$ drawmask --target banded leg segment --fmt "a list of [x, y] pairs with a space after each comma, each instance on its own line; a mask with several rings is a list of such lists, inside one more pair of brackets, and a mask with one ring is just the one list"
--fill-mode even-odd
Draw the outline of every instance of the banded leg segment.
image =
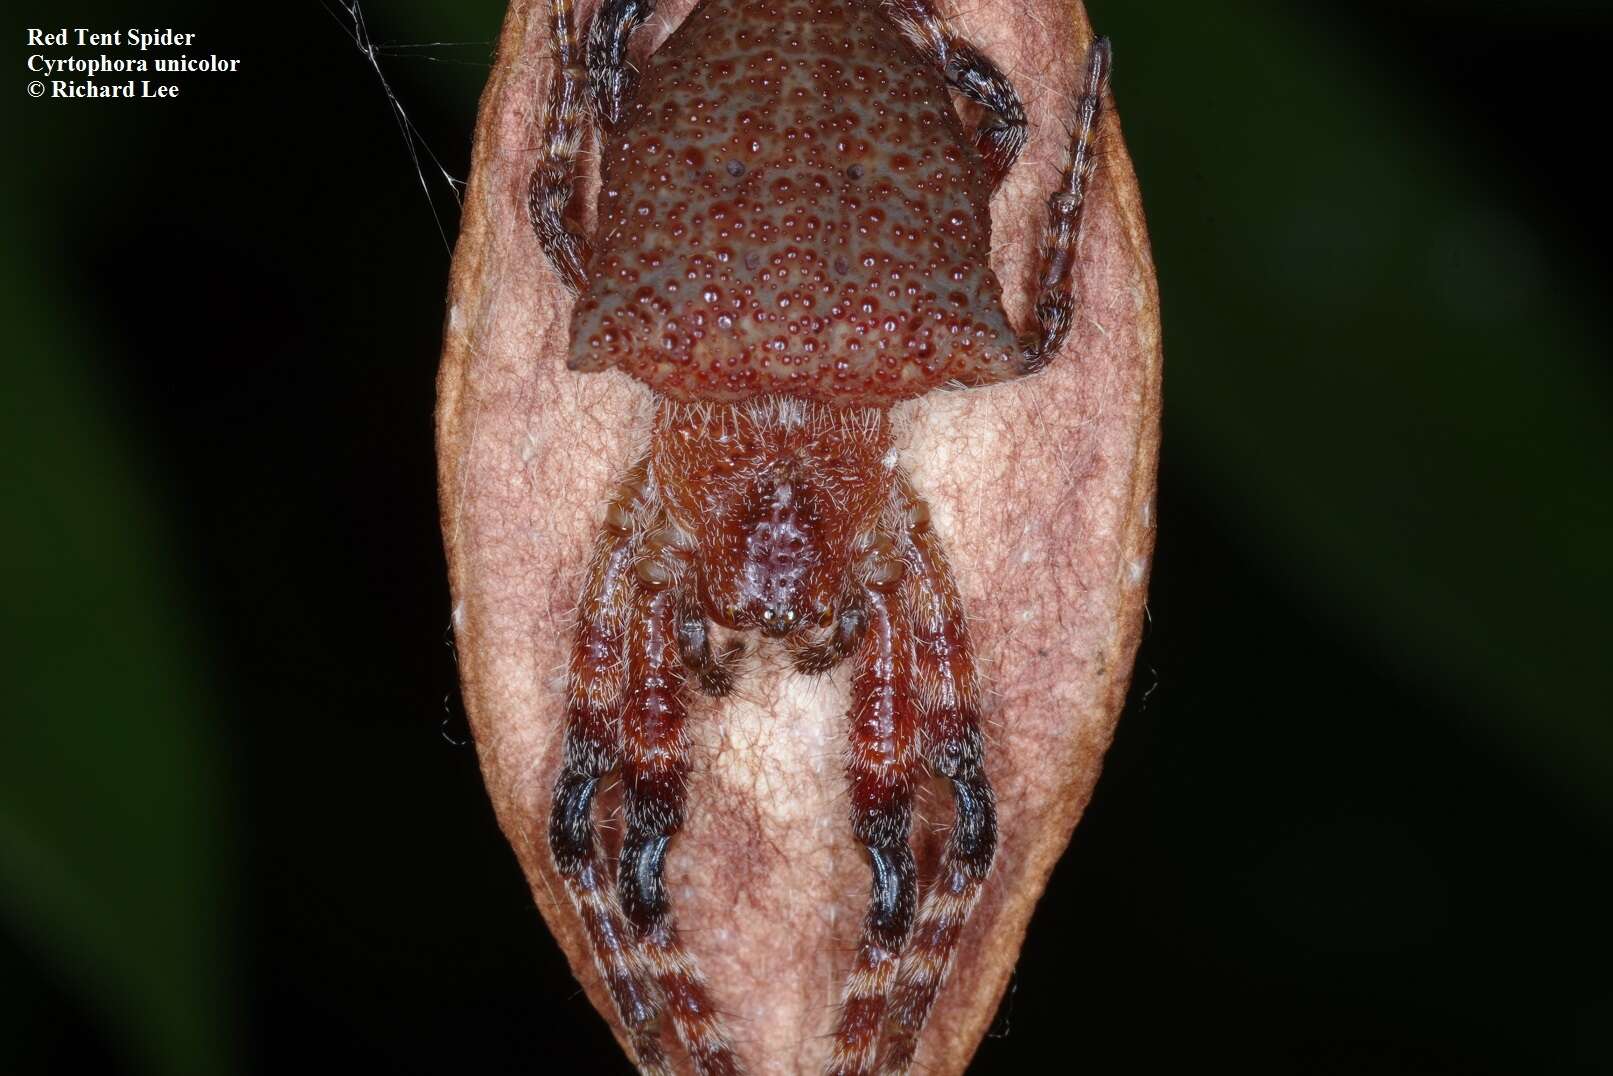
[[629, 473], [598, 544], [579, 608], [579, 621], [568, 668], [566, 728], [562, 766], [554, 791], [548, 836], [557, 871], [584, 927], [594, 958], [633, 1048], [640, 1071], [655, 1076], [670, 1073], [659, 1039], [656, 1018], [658, 1004], [634, 946], [634, 940], [613, 894], [592, 815], [592, 804], [601, 780], [619, 765], [618, 725], [624, 694], [626, 623], [632, 609], [632, 559], [631, 530], [621, 501], [636, 498], [642, 468]]
[[831, 623], [820, 633], [790, 635], [785, 640], [792, 664], [797, 671], [808, 674], [820, 674], [835, 668], [850, 656], [861, 640], [866, 624], [866, 613], [860, 605], [851, 603], [835, 615]]
[[672, 584], [677, 571], [662, 559], [666, 571], [640, 569], [636, 574], [639, 594], [628, 634], [626, 699], [622, 714], [621, 760], [626, 826], [617, 877], [621, 905], [634, 933], [642, 962], [655, 981], [662, 1004], [700, 1076], [736, 1076], [742, 1071], [698, 970], [677, 937], [663, 878], [668, 845], [683, 825], [687, 795], [688, 752], [685, 703], [684, 600]]
[[655, 13], [655, 0], [604, 0], [590, 24], [587, 39], [587, 63], [597, 115], [604, 127], [613, 128], [620, 123], [626, 103], [636, 85], [637, 75], [627, 57], [628, 44], [633, 33]]
[[679, 612], [678, 642], [681, 659], [687, 670], [694, 675], [696, 684], [703, 693], [714, 698], [725, 697], [732, 692], [735, 680], [734, 668], [745, 653], [743, 644], [734, 640], [719, 650], [713, 646], [710, 635], [710, 626], [697, 602], [690, 598], [685, 600]]
[[1085, 199], [1097, 163], [1098, 127], [1102, 116], [1103, 100], [1113, 58], [1108, 38], [1097, 38], [1090, 48], [1077, 111], [1077, 123], [1060, 186], [1048, 199], [1049, 221], [1043, 244], [1035, 310], [1037, 329], [1020, 340], [1027, 374], [1042, 369], [1058, 353], [1072, 325], [1075, 303], [1071, 288]]
[[885, 0], [884, 10], [907, 40], [927, 59], [941, 69], [948, 83], [967, 99], [981, 105], [985, 111], [976, 128], [973, 141], [990, 169], [993, 187], [1002, 181], [1022, 150], [1027, 138], [1027, 121], [1018, 94], [1004, 73], [972, 44], [955, 35], [927, 0]]
[[936, 535], [929, 527], [929, 510], [904, 480], [900, 491], [909, 498], [908, 563], [903, 598], [908, 615], [913, 652], [912, 678], [922, 756], [933, 773], [951, 782], [955, 817], [934, 880], [928, 885], [894, 986], [880, 1067], [881, 1076], [901, 1076], [909, 1071], [918, 1042], [955, 953], [961, 932], [974, 908], [991, 869], [997, 842], [995, 797], [983, 766], [984, 742], [979, 726], [981, 691], [965, 623], [963, 607]]
[[853, 683], [848, 767], [854, 836], [866, 847], [872, 870], [872, 897], [846, 987], [828, 1070], [829, 1076], [873, 1076], [889, 995], [895, 980], [901, 952], [912, 926], [916, 900], [916, 869], [909, 838], [917, 744], [908, 682], [910, 657], [904, 621], [893, 596], [869, 590], [863, 602], [866, 620]]
[[590, 246], [573, 211], [580, 149], [589, 123], [587, 72], [582, 65], [571, 0], [550, 0], [549, 12], [554, 68], [542, 123], [539, 159], [529, 179], [527, 214], [547, 258], [570, 290], [579, 292], [585, 282]]

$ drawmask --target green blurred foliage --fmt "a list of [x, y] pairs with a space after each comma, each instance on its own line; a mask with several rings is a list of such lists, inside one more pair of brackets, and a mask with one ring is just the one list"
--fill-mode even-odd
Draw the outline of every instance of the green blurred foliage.
[[[232, 1069], [237, 960], [232, 937], [234, 860], [227, 834], [235, 823], [201, 649], [187, 615], [169, 551], [170, 528], [154, 508], [136, 440], [98, 391], [89, 363], [118, 342], [62, 292], [44, 234], [24, 232], [21, 250], [41, 252], [23, 273], [16, 261], [2, 261], [12, 346], [0, 439], [9, 514], [4, 634], [11, 691], [0, 759], [0, 910], [26, 945], [99, 1006], [126, 1056], [143, 1071], [201, 1076]], [[41, 1003], [18, 978], [0, 974], [0, 1041], [25, 1050]]]
[[1162, 290], [1170, 442], [1234, 527], [1285, 577], [1414, 677], [1468, 703], [1511, 749], [1613, 810], [1613, 729], [1591, 672], [1606, 660], [1606, 610], [1613, 605], [1613, 506], [1606, 494], [1613, 439], [1601, 290], [1578, 260], [1555, 252], [1556, 238], [1518, 212], [1500, 169], [1527, 131], [1454, 132], [1418, 94], [1415, 73], [1384, 68], [1386, 55], [1264, 4], [1119, 6], [1099, 10], [1103, 30], [1118, 40], [1116, 88], [1147, 206]]

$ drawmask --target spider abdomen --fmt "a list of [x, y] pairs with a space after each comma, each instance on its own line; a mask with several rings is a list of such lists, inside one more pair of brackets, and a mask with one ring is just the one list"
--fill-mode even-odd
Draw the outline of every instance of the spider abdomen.
[[642, 83], [620, 126], [603, 135], [598, 237], [572, 323], [571, 366], [585, 371], [617, 366], [673, 399], [734, 401], [777, 393], [838, 406], [886, 406], [948, 382], [985, 383], [1020, 361], [989, 262], [991, 176], [956, 115], [941, 76], [907, 46], [874, 4], [827, 0], [810, 5], [773, 0], [705, 0], [645, 66]]

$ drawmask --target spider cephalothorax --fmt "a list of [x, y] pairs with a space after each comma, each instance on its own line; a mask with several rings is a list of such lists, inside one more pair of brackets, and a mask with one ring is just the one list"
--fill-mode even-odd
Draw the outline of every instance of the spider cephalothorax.
[[888, 501], [891, 482], [889, 419], [879, 410], [839, 411], [792, 398], [763, 397], [744, 405], [682, 405], [669, 401], [659, 411], [649, 453], [660, 505], [669, 529], [667, 575], [684, 562], [695, 568], [690, 583], [705, 617], [725, 627], [796, 641], [808, 628], [829, 628], [843, 607], [853, 567], [887, 570], [869, 544]]
[[[905, 1073], [996, 850], [995, 808], [979, 730], [981, 690], [960, 601], [923, 500], [897, 461], [889, 408], [938, 387], [992, 384], [1038, 370], [1057, 353], [1071, 322], [1070, 273], [1110, 54], [1104, 41], [1092, 46], [1067, 168], [1050, 201], [1033, 325], [1016, 339], [989, 266], [989, 197], [1025, 141], [1025, 117], [1013, 88], [991, 61], [953, 34], [924, 0], [704, 0], [646, 65], [636, 93], [625, 42], [652, 11], [647, 0], [605, 0], [591, 21], [585, 67], [567, 0], [552, 0], [556, 68], [530, 191], [530, 216], [549, 259], [578, 294], [569, 365], [578, 372], [616, 367], [650, 386], [658, 399], [647, 447], [612, 493], [581, 600], [569, 671], [566, 745], [551, 812], [550, 847], [643, 1071], [666, 1072], [663, 1014], [701, 1074], [739, 1072], [739, 1060], [712, 996], [674, 930], [663, 865], [686, 812], [688, 691], [722, 696], [734, 689], [740, 632], [778, 639], [796, 668], [811, 674], [852, 663], [847, 766], [852, 836], [867, 849], [873, 890], [845, 989], [828, 1070], [839, 1074]], [[915, 787], [928, 774], [950, 783], [955, 805], [950, 835], [922, 897], [909, 834]], [[601, 123], [599, 231], [591, 240], [568, 215], [589, 112]], [[613, 886], [590, 812], [602, 779], [621, 772], [625, 825]], [[948, 85], [984, 110], [968, 132], [950, 104]]]

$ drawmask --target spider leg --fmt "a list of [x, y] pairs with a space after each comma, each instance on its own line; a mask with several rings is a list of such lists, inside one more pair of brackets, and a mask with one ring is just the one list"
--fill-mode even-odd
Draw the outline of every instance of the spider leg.
[[[1043, 369], [1060, 350], [1073, 323], [1076, 301], [1072, 291], [1072, 277], [1076, 262], [1084, 203], [1096, 166], [1104, 95], [1111, 64], [1111, 48], [1108, 39], [1099, 37], [1090, 48], [1077, 111], [1077, 124], [1059, 187], [1048, 197], [1049, 221], [1043, 237], [1034, 310], [1036, 327], [1019, 338], [1020, 364], [993, 366], [992, 372], [978, 380], [962, 379], [956, 385], [966, 387], [1013, 379]], [[906, 5], [919, 0], [891, 0]]]
[[686, 676], [684, 636], [687, 625], [687, 599], [676, 586], [685, 567], [675, 546], [657, 544], [668, 532], [662, 531], [647, 536], [635, 567], [635, 609], [628, 626], [626, 698], [622, 716], [622, 768], [626, 825], [617, 876], [619, 901], [637, 939], [639, 955], [654, 978], [667, 1013], [699, 1076], [736, 1076], [742, 1071], [697, 968], [677, 937], [664, 880], [667, 846], [683, 825], [687, 795], [688, 747], [683, 689]]
[[[872, 894], [843, 999], [827, 1073], [831, 1076], [871, 1076], [875, 1069], [888, 998], [913, 921], [916, 902], [916, 868], [909, 837], [917, 747], [909, 684], [911, 658], [905, 620], [898, 597], [869, 585], [862, 600], [866, 619], [851, 689], [848, 765], [854, 835], [867, 849], [872, 870]], [[900, 563], [888, 558], [874, 562], [875, 580], [887, 590], [901, 570]]]
[[715, 650], [711, 642], [709, 625], [697, 603], [692, 600], [684, 600], [678, 611], [678, 645], [683, 665], [695, 676], [697, 685], [704, 694], [716, 698], [726, 697], [732, 691], [734, 684], [734, 667], [744, 653], [744, 645], [736, 640], [719, 651]]
[[626, 506], [636, 499], [643, 476], [642, 463], [624, 481], [595, 549], [589, 576], [579, 607], [579, 622], [569, 662], [563, 763], [553, 794], [549, 838], [556, 869], [583, 924], [596, 963], [633, 1046], [640, 1072], [656, 1076], [670, 1073], [658, 1036], [657, 1001], [642, 969], [629, 928], [612, 893], [592, 815], [592, 802], [602, 779], [620, 763], [619, 718], [624, 692], [626, 624], [631, 613], [632, 538]]
[[1035, 311], [1037, 329], [1020, 340], [1026, 373], [1042, 369], [1057, 353], [1066, 338], [1073, 319], [1075, 300], [1071, 292], [1071, 279], [1075, 263], [1085, 197], [1097, 165], [1098, 127], [1102, 115], [1104, 94], [1113, 58], [1108, 38], [1098, 37], [1090, 48], [1077, 111], [1077, 123], [1061, 184], [1049, 198], [1049, 220], [1043, 243]]
[[572, 210], [581, 146], [589, 124], [587, 73], [581, 64], [571, 0], [549, 0], [549, 15], [554, 53], [550, 91], [544, 107], [538, 163], [531, 174], [528, 187], [528, 216], [545, 254], [570, 291], [579, 292], [586, 280], [585, 268], [590, 254], [589, 242]]
[[632, 34], [655, 13], [655, 0], [604, 0], [590, 25], [587, 39], [586, 58], [597, 116], [606, 128], [613, 128], [621, 122], [624, 107], [637, 82], [637, 75], [627, 58], [627, 47]]
[[1027, 139], [1027, 122], [1023, 107], [1011, 82], [997, 66], [973, 45], [955, 34], [927, 0], [884, 0], [884, 10], [901, 33], [920, 54], [941, 69], [948, 83], [964, 97], [982, 106], [985, 111], [974, 132], [974, 144], [985, 160], [995, 189], [1015, 162]]
[[995, 798], [983, 766], [983, 741], [978, 722], [981, 695], [960, 599], [936, 535], [928, 526], [928, 508], [904, 480], [900, 491], [909, 498], [908, 561], [903, 597], [908, 613], [914, 659], [912, 678], [923, 759], [935, 774], [952, 782], [955, 818], [934, 879], [927, 888], [893, 988], [880, 1070], [881, 1076], [904, 1076], [908, 1071], [918, 1042], [953, 957], [961, 933], [991, 869], [997, 840]]
[[840, 612], [820, 635], [790, 635], [784, 641], [793, 666], [802, 673], [815, 674], [829, 671], [848, 658], [856, 647], [866, 625], [866, 614], [860, 606], [851, 603]]

